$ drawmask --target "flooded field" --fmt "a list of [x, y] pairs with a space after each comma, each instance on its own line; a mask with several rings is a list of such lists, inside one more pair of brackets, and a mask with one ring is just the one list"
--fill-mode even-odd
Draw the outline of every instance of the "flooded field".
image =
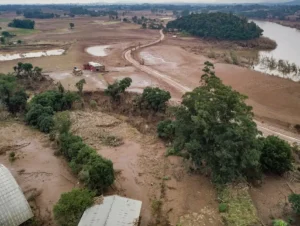
[[275, 23], [264, 21], [257, 21], [253, 21], [264, 30], [263, 35], [271, 39], [275, 40], [277, 44], [277, 48], [271, 51], [260, 51], [258, 64], [254, 66], [254, 70], [273, 75], [281, 77], [290, 79], [294, 81], [300, 81], [300, 60], [299, 56], [300, 48], [299, 42], [300, 38], [300, 31], [296, 29], [288, 27], [283, 26]]
[[18, 59], [29, 58], [35, 58], [49, 56], [57, 56], [61, 55], [66, 51], [63, 49], [53, 49], [55, 50], [51, 50], [36, 52], [21, 53], [11, 54], [0, 54], [0, 61], [9, 61]]
[[108, 48], [111, 46], [109, 45], [103, 45], [99, 46], [95, 46], [87, 48], [86, 51], [90, 54], [94, 56], [99, 56], [103, 57], [108, 55]]

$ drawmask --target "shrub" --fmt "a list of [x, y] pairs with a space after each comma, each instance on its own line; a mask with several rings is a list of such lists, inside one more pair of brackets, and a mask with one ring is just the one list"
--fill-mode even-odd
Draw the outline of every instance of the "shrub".
[[60, 199], [59, 200], [55, 205], [53, 209], [54, 215], [54, 217], [56, 221], [59, 226], [77, 226], [84, 211], [93, 204], [93, 198], [96, 194], [86, 189], [74, 189], [70, 192], [62, 194]]
[[21, 90], [22, 91], [18, 91], [11, 97], [10, 97], [7, 106], [8, 104], [8, 110], [12, 113], [20, 112], [21, 111], [25, 110], [25, 109], [27, 102], [28, 96], [25, 92]]
[[59, 140], [60, 145], [60, 149], [62, 153], [68, 161], [71, 161], [74, 157], [75, 159], [80, 149], [85, 146], [81, 137], [73, 135], [74, 134], [68, 133], [64, 133], [60, 135]]
[[69, 112], [65, 111], [66, 112], [60, 112], [56, 113], [54, 118], [55, 130], [61, 134], [66, 133], [68, 133], [71, 127], [71, 121]]
[[127, 88], [131, 85], [132, 81], [132, 79], [128, 77], [125, 78], [119, 81], [115, 81], [113, 84], [109, 85], [108, 86], [106, 90], [105, 88], [105, 94], [111, 97], [114, 101], [118, 101], [119, 100], [122, 93], [124, 93]]
[[273, 221], [272, 224], [274, 226], [288, 226], [288, 225], [285, 221], [278, 219], [277, 219]]
[[90, 106], [92, 109], [96, 109], [97, 107], [97, 102], [95, 100], [91, 100], [90, 102]]
[[34, 126], [38, 126], [39, 118], [42, 115], [53, 115], [53, 109], [50, 107], [45, 107], [40, 104], [35, 104], [31, 106], [25, 117], [26, 122], [30, 125]]
[[158, 111], [164, 111], [166, 107], [166, 103], [171, 99], [171, 96], [169, 92], [161, 89], [157, 87], [153, 88], [154, 87], [146, 87], [143, 92], [142, 96], [141, 97], [141, 107], [148, 109], [150, 109], [157, 112]]
[[227, 204], [223, 203], [220, 203], [219, 206], [219, 212], [222, 213], [226, 212], [227, 210]]
[[277, 137], [273, 136], [268, 136], [267, 138], [263, 139], [263, 145], [261, 157], [260, 161], [262, 166], [262, 169], [265, 171], [281, 174], [292, 169], [292, 159], [291, 146], [286, 142]]
[[288, 198], [288, 199], [291, 204], [292, 208], [295, 212], [296, 213], [299, 215], [300, 213], [300, 194], [291, 194]]
[[172, 140], [174, 136], [175, 132], [175, 129], [172, 121], [170, 120], [166, 120], [159, 122], [157, 126], [157, 132], [159, 137], [166, 140]]
[[95, 151], [95, 154], [91, 154], [90, 157], [89, 161], [83, 168], [83, 172], [87, 172], [88, 177], [87, 177], [83, 179], [85, 183], [89, 188], [93, 190], [95, 189], [99, 191], [104, 191], [102, 190], [109, 186], [114, 182], [115, 177], [114, 176], [113, 164], [111, 161], [101, 157]]
[[54, 127], [54, 123], [53, 116], [48, 114], [42, 114], [42, 115], [38, 117], [38, 122], [37, 126], [40, 131], [45, 133], [49, 133], [52, 129]]

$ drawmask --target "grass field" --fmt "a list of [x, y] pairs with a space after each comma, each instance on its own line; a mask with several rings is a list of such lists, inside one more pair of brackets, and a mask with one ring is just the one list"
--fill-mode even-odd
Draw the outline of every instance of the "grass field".
[[0, 18], [0, 23], [5, 22], [10, 22], [11, 20], [7, 18]]
[[9, 31], [11, 32], [17, 35], [18, 36], [22, 36], [29, 35], [40, 32], [38, 30], [30, 29], [29, 29], [14, 28]]

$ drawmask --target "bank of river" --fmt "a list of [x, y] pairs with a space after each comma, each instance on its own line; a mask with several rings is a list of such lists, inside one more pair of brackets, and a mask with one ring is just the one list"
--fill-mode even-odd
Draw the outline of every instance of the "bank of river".
[[[272, 22], [264, 21], [258, 21], [254, 20], [254, 22], [264, 30], [263, 35], [271, 39], [275, 40], [277, 44], [277, 48], [273, 50], [269, 51], [260, 51], [259, 54], [260, 60], [258, 64], [254, 66], [255, 70], [270, 74], [276, 75], [282, 77], [289, 78], [295, 81], [299, 81], [300, 79], [300, 31], [296, 29], [283, 26]], [[288, 73], [284, 73], [277, 68], [279, 67], [271, 67], [271, 68], [267, 66], [263, 59], [268, 59], [278, 63], [281, 59], [286, 66], [287, 61], [290, 65], [294, 65], [298, 67], [298, 69]]]

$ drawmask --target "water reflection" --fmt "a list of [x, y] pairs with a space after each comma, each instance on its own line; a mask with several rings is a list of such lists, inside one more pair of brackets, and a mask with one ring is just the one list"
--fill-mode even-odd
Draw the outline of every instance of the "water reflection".
[[293, 28], [285, 27], [281, 25], [275, 23], [263, 21], [257, 21], [253, 21], [264, 30], [263, 35], [271, 39], [275, 40], [277, 44], [277, 48], [271, 51], [259, 51], [259, 58], [257, 62], [253, 62], [254, 70], [261, 71], [261, 72], [277, 76], [284, 78], [292, 79], [294, 81], [300, 81], [300, 31]]

